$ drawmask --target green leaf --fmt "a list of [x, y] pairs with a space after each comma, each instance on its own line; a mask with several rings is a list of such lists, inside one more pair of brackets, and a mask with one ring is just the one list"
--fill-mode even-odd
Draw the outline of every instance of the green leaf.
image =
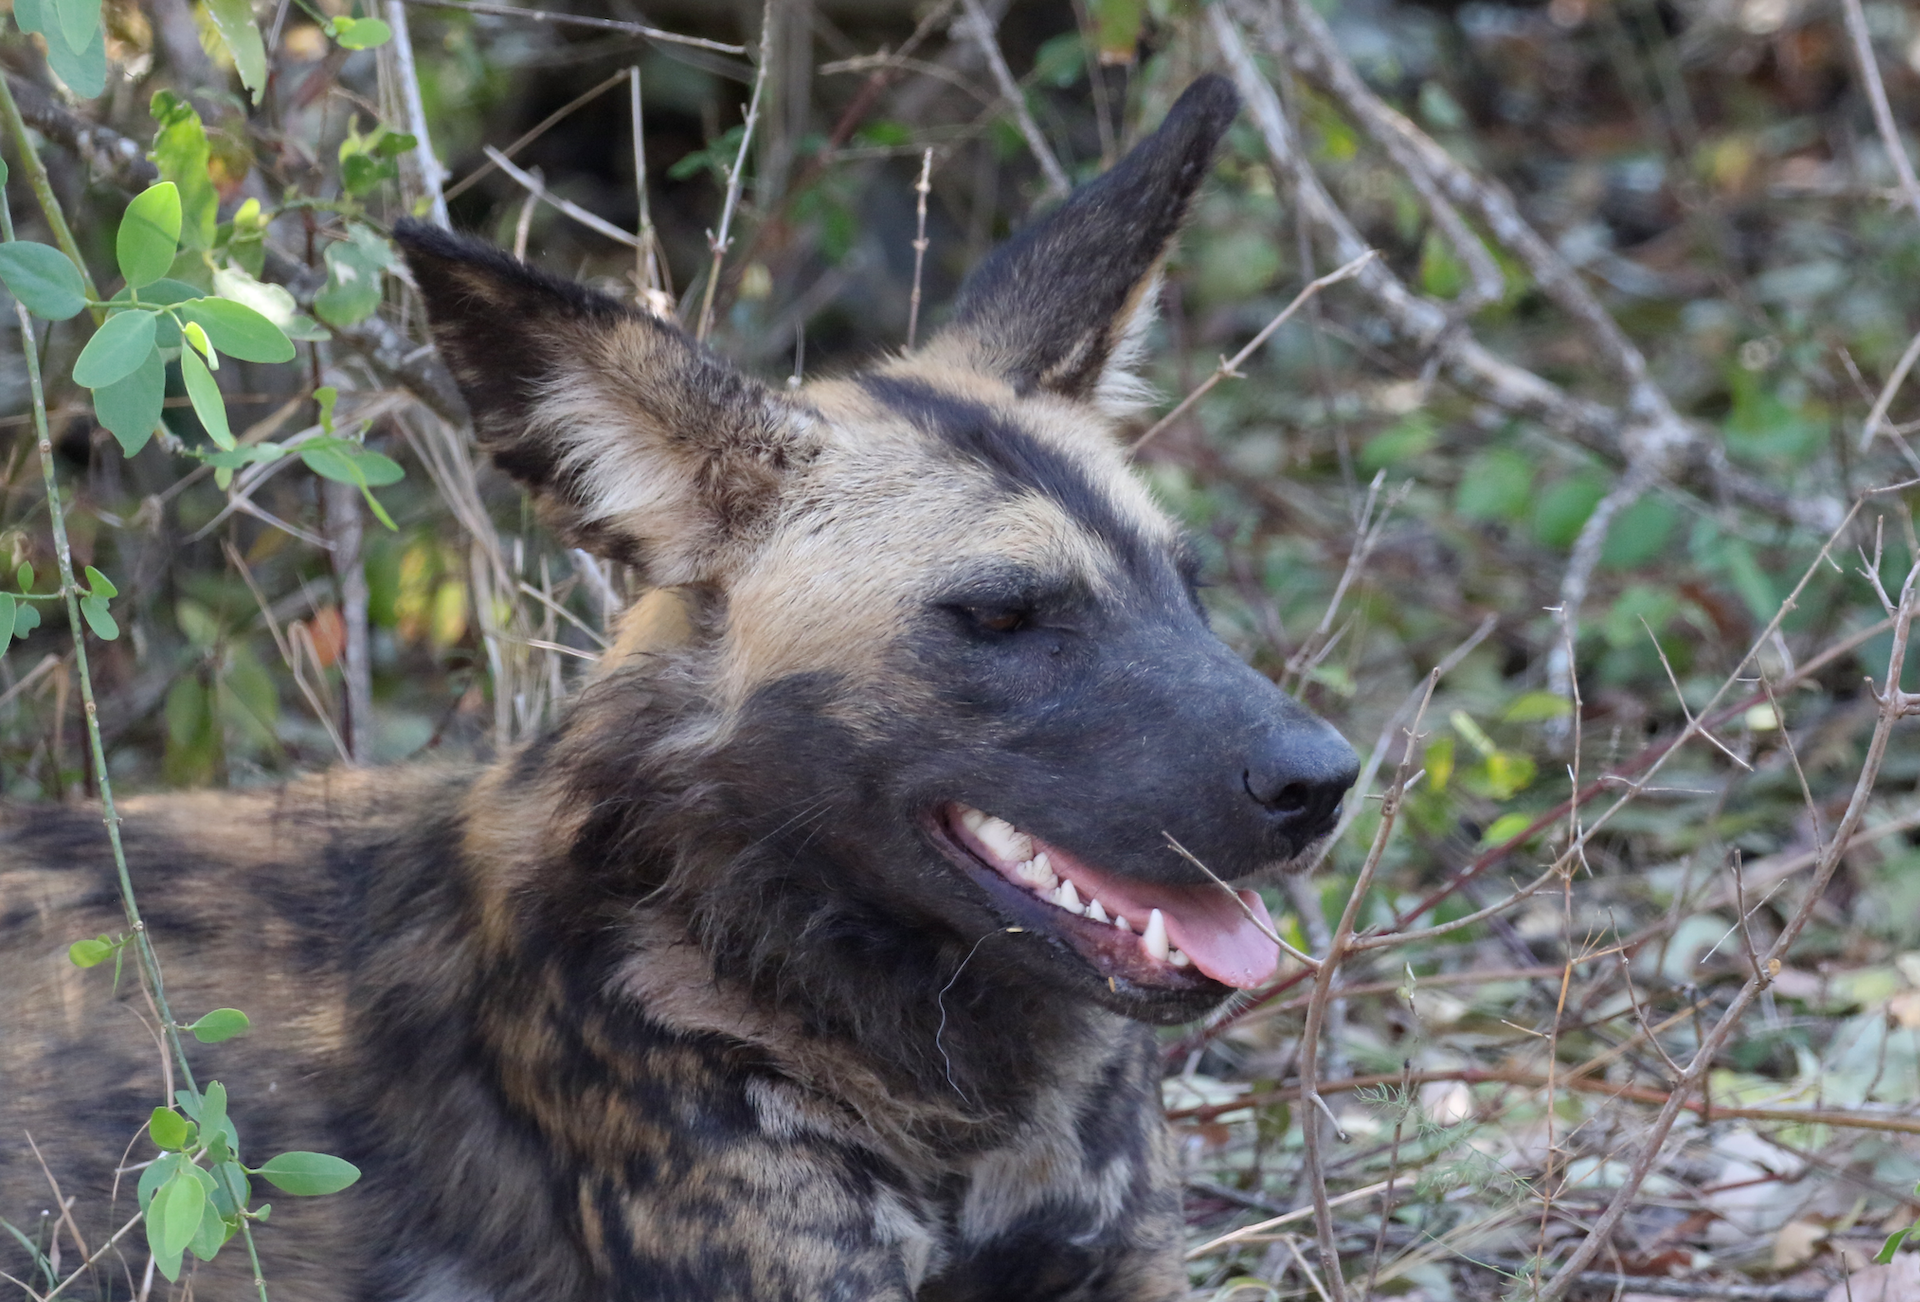
[[1564, 695], [1541, 690], [1525, 692], [1515, 699], [1503, 713], [1502, 718], [1509, 722], [1535, 722], [1566, 717], [1571, 713], [1571, 703]]
[[314, 310], [324, 322], [343, 328], [357, 324], [378, 309], [382, 296], [384, 270], [393, 264], [393, 251], [378, 234], [356, 223], [349, 228], [350, 239], [329, 245], [324, 253], [329, 273], [328, 283], [314, 298]]
[[127, 458], [137, 454], [150, 438], [160, 422], [164, 406], [166, 383], [165, 364], [157, 348], [150, 351], [140, 366], [122, 379], [92, 391], [93, 405], [99, 423], [113, 434]]
[[149, 158], [156, 164], [162, 179], [174, 182], [179, 189], [183, 215], [180, 240], [188, 249], [203, 250], [212, 247], [216, 235], [218, 197], [210, 175], [210, 149], [201, 119], [193, 106], [170, 90], [156, 91], [150, 103], [150, 114], [159, 126]]
[[1547, 546], [1562, 548], [1571, 546], [1606, 491], [1606, 484], [1595, 475], [1581, 474], [1554, 484], [1538, 496], [1534, 506], [1532, 523], [1536, 537]]
[[1095, 23], [1099, 59], [1102, 64], [1131, 64], [1134, 60], [1146, 8], [1141, 0], [1092, 0], [1089, 6]]
[[318, 1153], [297, 1151], [280, 1154], [250, 1173], [266, 1179], [277, 1188], [289, 1194], [310, 1196], [334, 1193], [351, 1185], [361, 1177], [358, 1168], [340, 1158]]
[[104, 641], [114, 641], [120, 635], [117, 623], [109, 611], [106, 599], [94, 596], [87, 596], [80, 599], [80, 605], [85, 621], [98, 638]]
[[91, 565], [86, 565], [84, 570], [89, 592], [94, 595], [109, 599], [118, 595], [118, 590], [107, 577]]
[[1909, 1227], [1893, 1233], [1885, 1242], [1880, 1250], [1873, 1259], [1877, 1264], [1890, 1264], [1902, 1242], [1914, 1233], [1915, 1227]]
[[195, 352], [183, 351], [179, 359], [182, 376], [194, 411], [214, 443], [224, 449], [231, 449], [237, 446], [229, 426], [223, 400], [217, 383], [203, 360]]
[[82, 48], [78, 49], [69, 44], [62, 26], [60, 12], [53, 0], [17, 0], [14, 9], [15, 19], [23, 30], [40, 34], [46, 39], [48, 66], [80, 98], [91, 99], [100, 95], [105, 88], [106, 68], [104, 24], [96, 23]]
[[16, 582], [21, 592], [31, 592], [35, 579], [35, 572], [30, 562], [23, 560], [16, 569], [15, 576]]
[[1676, 508], [1660, 497], [1649, 493], [1618, 513], [1611, 522], [1600, 556], [1600, 565], [1612, 569], [1630, 569], [1654, 561], [1666, 551], [1669, 538], [1680, 517]]
[[342, 48], [353, 50], [373, 49], [385, 44], [391, 39], [392, 33], [389, 25], [378, 19], [366, 18], [356, 19], [342, 16], [333, 18], [328, 26], [328, 32]]
[[[147, 1212], [147, 1238], [158, 1265], [170, 1280], [177, 1280], [180, 1257], [197, 1232], [206, 1209], [206, 1190], [189, 1165], [181, 1165], [155, 1194]], [[170, 1273], [167, 1268], [170, 1262], [173, 1268]]]
[[13, 632], [14, 638], [24, 640], [27, 635], [41, 623], [41, 617], [36, 606], [29, 604], [18, 606], [15, 613]]
[[68, 955], [71, 962], [77, 967], [84, 969], [91, 968], [103, 962], [114, 953], [115, 945], [103, 934], [99, 938], [78, 940], [69, 946]]
[[[4, 654], [11, 641], [15, 616], [16, 601], [12, 594], [0, 593], [0, 654]], [[86, 963], [79, 966], [88, 966]]]
[[277, 363], [291, 360], [295, 353], [293, 344], [279, 327], [259, 312], [241, 303], [224, 298], [203, 298], [179, 305], [178, 312], [182, 318], [201, 327], [214, 347], [226, 355], [250, 362]]
[[[179, 1153], [168, 1152], [155, 1159], [142, 1173], [136, 1189], [138, 1205], [143, 1212], [151, 1205], [151, 1200], [159, 1188], [169, 1180], [178, 1169], [183, 1159]], [[191, 1129], [187, 1142], [191, 1142]]]
[[223, 1084], [217, 1081], [210, 1081], [202, 1094], [197, 1119], [203, 1135], [229, 1128], [227, 1114], [227, 1093]]
[[223, 1008], [211, 1011], [199, 1019], [188, 1028], [197, 1040], [203, 1043], [217, 1043], [246, 1033], [250, 1028], [250, 1021], [245, 1013], [237, 1009]]
[[216, 30], [230, 52], [243, 83], [251, 93], [255, 104], [260, 104], [267, 77], [267, 62], [264, 42], [254, 20], [250, 0], [208, 0], [206, 8]]
[[213, 1168], [212, 1174], [220, 1191], [216, 1196], [216, 1204], [229, 1214], [245, 1209], [251, 1198], [251, 1187], [243, 1168], [236, 1161], [228, 1160], [217, 1163]]
[[1511, 449], [1497, 448], [1482, 452], [1468, 461], [1456, 490], [1454, 510], [1467, 519], [1484, 521], [1513, 520], [1523, 516], [1531, 503], [1534, 467], [1524, 455]]
[[182, 221], [180, 192], [173, 182], [161, 181], [148, 188], [130, 202], [122, 219], [116, 239], [116, 256], [119, 267], [129, 286], [137, 289], [165, 277], [172, 265], [177, 250]]
[[152, 1112], [148, 1126], [149, 1136], [157, 1146], [163, 1150], [177, 1152], [185, 1146], [189, 1133], [189, 1120], [171, 1108], [155, 1107]]
[[213, 1261], [218, 1252], [237, 1230], [237, 1221], [229, 1221], [221, 1216], [213, 1208], [209, 1208], [207, 1213], [203, 1215], [199, 1229], [188, 1245], [188, 1249], [200, 1261]]
[[64, 253], [48, 245], [30, 241], [14, 241], [0, 246], [0, 277], [14, 297], [36, 315], [49, 320], [66, 320], [80, 312], [86, 303], [84, 283], [76, 267]]
[[101, 13], [100, 0], [50, 0], [60, 31], [69, 49], [78, 52], [86, 49], [100, 23]]
[[98, 389], [112, 384], [135, 372], [155, 350], [156, 315], [151, 311], [136, 309], [110, 316], [93, 335], [74, 363], [73, 381], [83, 387]]

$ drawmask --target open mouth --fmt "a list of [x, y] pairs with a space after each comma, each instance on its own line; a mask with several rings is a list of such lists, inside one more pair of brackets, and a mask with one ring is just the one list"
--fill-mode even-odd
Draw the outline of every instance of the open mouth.
[[1264, 933], [1273, 927], [1263, 901], [1254, 890], [1234, 891], [1218, 883], [1166, 885], [1106, 873], [995, 816], [956, 802], [942, 808], [935, 822], [954, 851], [1018, 890], [994, 892], [1020, 905], [1015, 912], [1062, 937], [1103, 976], [1152, 987], [1195, 988], [1209, 980], [1244, 990], [1268, 982], [1278, 965], [1279, 949]]

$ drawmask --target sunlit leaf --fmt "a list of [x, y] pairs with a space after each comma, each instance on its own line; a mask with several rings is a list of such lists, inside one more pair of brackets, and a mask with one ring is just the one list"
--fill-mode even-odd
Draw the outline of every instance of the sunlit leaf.
[[189, 1166], [181, 1165], [155, 1194], [147, 1212], [147, 1237], [157, 1265], [172, 1280], [177, 1280], [181, 1255], [197, 1232], [206, 1209], [206, 1191]]
[[189, 1120], [170, 1108], [156, 1107], [152, 1112], [148, 1126], [149, 1136], [161, 1150], [178, 1151], [185, 1145], [188, 1138], [190, 1125]]
[[177, 249], [182, 220], [180, 193], [171, 181], [161, 181], [145, 190], [130, 202], [122, 219], [116, 239], [116, 258], [122, 274], [129, 286], [137, 289], [163, 278], [172, 266]]
[[253, 16], [250, 0], [208, 0], [206, 8], [216, 30], [228, 49], [243, 83], [251, 93], [255, 104], [259, 104], [266, 83], [267, 67], [265, 45]]
[[178, 310], [182, 318], [201, 327], [214, 347], [226, 355], [250, 362], [273, 363], [289, 361], [294, 357], [294, 346], [281, 329], [254, 308], [226, 298], [204, 298], [181, 305]]
[[217, 1043], [246, 1033], [250, 1028], [250, 1022], [246, 1014], [238, 1009], [225, 1008], [213, 1010], [201, 1017], [187, 1029], [202, 1043]]

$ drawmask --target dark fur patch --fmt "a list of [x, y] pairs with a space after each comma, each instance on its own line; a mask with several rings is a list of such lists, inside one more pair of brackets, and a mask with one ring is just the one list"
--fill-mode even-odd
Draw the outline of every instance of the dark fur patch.
[[1154, 551], [1116, 510], [1110, 497], [1070, 458], [997, 416], [979, 402], [943, 391], [913, 376], [869, 375], [859, 379], [864, 390], [957, 453], [991, 469], [1006, 492], [1031, 489], [1047, 497], [1109, 545], [1125, 567], [1136, 573], [1147, 565]]

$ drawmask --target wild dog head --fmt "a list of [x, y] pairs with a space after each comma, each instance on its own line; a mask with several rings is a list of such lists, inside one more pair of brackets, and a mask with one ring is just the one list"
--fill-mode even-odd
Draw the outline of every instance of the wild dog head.
[[1140, 393], [1131, 372], [1166, 252], [1238, 103], [1225, 80], [1203, 78], [1121, 163], [994, 253], [965, 283], [948, 326], [918, 351], [790, 393], [764, 388], [666, 324], [477, 245], [413, 223], [396, 231], [483, 442], [500, 466], [530, 486], [565, 539], [636, 567], [650, 584], [687, 592], [699, 614], [676, 658], [700, 685], [707, 740], [680, 756], [701, 796], [708, 859], [762, 891], [753, 945], [777, 952], [782, 927], [810, 928], [880, 952], [943, 935], [961, 947], [1012, 930], [995, 963], [1142, 1020], [1183, 1020], [1270, 976], [1277, 962], [1257, 893], [1213, 881], [1171, 844], [1238, 884], [1293, 861], [1331, 828], [1356, 764], [1345, 741], [1234, 656], [1210, 631], [1197, 595], [1194, 551], [1130, 471], [1114, 425]]

